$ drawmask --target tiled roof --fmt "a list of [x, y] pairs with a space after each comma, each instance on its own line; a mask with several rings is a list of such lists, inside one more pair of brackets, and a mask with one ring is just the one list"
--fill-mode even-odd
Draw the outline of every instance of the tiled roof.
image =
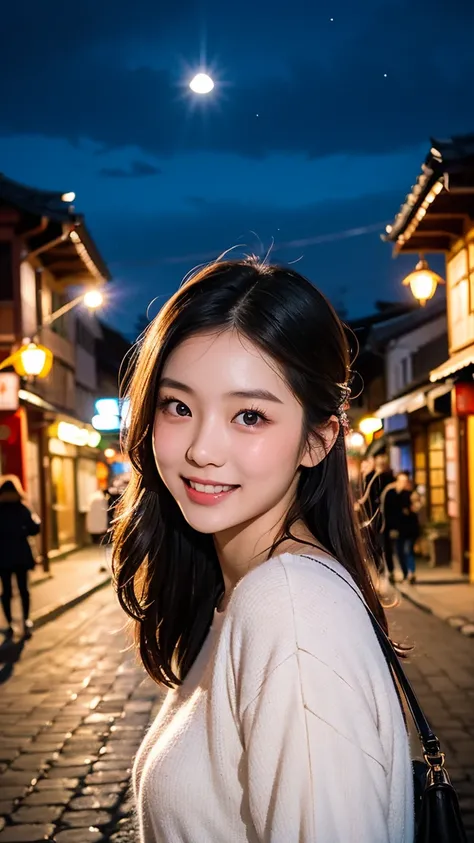
[[[0, 205], [12, 206], [24, 214], [49, 221], [50, 231], [54, 230], [56, 235], [60, 232], [66, 230], [62, 226], [67, 225], [76, 230], [79, 236], [81, 243], [100, 276], [107, 281], [111, 278], [110, 273], [97, 247], [86, 226], [83, 215], [76, 213], [74, 206], [61, 198], [68, 195], [57, 192], [42, 190], [24, 185], [11, 179], [0, 173]], [[35, 246], [41, 246], [44, 241], [50, 241], [52, 236], [48, 230], [36, 240], [31, 241], [31, 247], [34, 251]], [[73, 252], [66, 240], [62, 247], [57, 247], [56, 251]], [[65, 254], [66, 259], [70, 259], [71, 255]], [[45, 254], [45, 263], [49, 259]], [[81, 262], [77, 259], [78, 268]]]
[[27, 186], [8, 178], [0, 172], [0, 201], [10, 204], [33, 215], [44, 216], [59, 222], [75, 221], [76, 217], [73, 206], [62, 200], [62, 194], [57, 192], [41, 190]]
[[440, 294], [435, 299], [428, 302], [426, 306], [422, 308], [418, 306], [413, 312], [399, 317], [388, 324], [374, 327], [371, 332], [371, 343], [378, 347], [384, 346], [392, 340], [410, 333], [425, 324], [442, 316], [446, 316], [446, 297]]
[[387, 226], [387, 232], [381, 239], [394, 242], [403, 234], [436, 182], [440, 182], [440, 187], [448, 187], [448, 178], [450, 173], [459, 172], [462, 168], [474, 169], [474, 133], [445, 140], [431, 138], [431, 148], [422, 166], [422, 170], [401, 207], [391, 226]]

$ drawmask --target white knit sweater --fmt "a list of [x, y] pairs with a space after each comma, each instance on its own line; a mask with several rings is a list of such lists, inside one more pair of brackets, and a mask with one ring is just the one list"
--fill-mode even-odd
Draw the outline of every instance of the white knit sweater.
[[[251, 571], [237, 586], [225, 613], [216, 613], [210, 633], [183, 686], [168, 695], [137, 756], [134, 769], [134, 784], [141, 843], [413, 843], [412, 775], [408, 741], [399, 703], [384, 659], [364, 606], [345, 582], [314, 559], [284, 554]], [[355, 585], [343, 567], [321, 555], [320, 560]]]

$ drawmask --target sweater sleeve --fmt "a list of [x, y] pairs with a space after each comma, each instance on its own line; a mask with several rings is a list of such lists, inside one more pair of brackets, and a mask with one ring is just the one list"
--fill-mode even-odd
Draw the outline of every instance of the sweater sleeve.
[[266, 583], [267, 602], [259, 601], [259, 612], [247, 611], [239, 647], [240, 677], [237, 682], [237, 712], [244, 751], [241, 771], [245, 799], [259, 843], [346, 843], [359, 840], [365, 843], [389, 843], [387, 807], [389, 801], [386, 764], [378, 732], [376, 710], [362, 675], [357, 682], [358, 642], [341, 639], [340, 616], [333, 604], [325, 614], [326, 601], [319, 606], [306, 594], [295, 602], [280, 575], [277, 582]]
[[[345, 843], [358, 840], [368, 843], [384, 843], [388, 842], [387, 821], [383, 807], [387, 802], [387, 781], [374, 723], [370, 729], [368, 713], [362, 712], [356, 694], [332, 671], [308, 653], [295, 652], [267, 678], [256, 697], [247, 707], [242, 718], [242, 729], [245, 752], [245, 771], [250, 812], [259, 843]], [[361, 746], [350, 730], [353, 719], [363, 717], [368, 731], [367, 746]]]

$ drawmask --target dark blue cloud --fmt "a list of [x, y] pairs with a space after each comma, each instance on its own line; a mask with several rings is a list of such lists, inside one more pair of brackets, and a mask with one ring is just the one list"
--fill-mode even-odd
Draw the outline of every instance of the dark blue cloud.
[[143, 161], [133, 161], [130, 165], [128, 169], [121, 167], [104, 167], [99, 171], [99, 175], [108, 178], [140, 178], [158, 175], [162, 172], [160, 168]]
[[[375, 300], [409, 300], [410, 294], [400, 283], [414, 264], [414, 256], [405, 256], [391, 262], [391, 250], [380, 238], [384, 221], [390, 219], [400, 198], [398, 194], [383, 193], [354, 200], [317, 203], [303, 208], [282, 210], [262, 204], [258, 207], [242, 204], [209, 202], [189, 208], [188, 213], [171, 213], [154, 216], [136, 213], [132, 219], [110, 218], [103, 223], [101, 240], [106, 254], [113, 256], [110, 262], [118, 295], [111, 298], [108, 318], [118, 327], [132, 335], [136, 312], [143, 312], [152, 300], [151, 316], [155, 315], [168, 296], [176, 290], [183, 277], [197, 264], [216, 258], [228, 248], [237, 257], [251, 252], [263, 257], [270, 250], [270, 260], [293, 265], [306, 275], [336, 303], [345, 307], [351, 316], [363, 316], [369, 312]], [[379, 229], [372, 225], [379, 220]]]
[[346, 0], [338, 4], [337, 14], [344, 27], [330, 30], [329, 14], [315, 7], [301, 18], [302, 0], [292, 3], [292, 17], [278, 15], [278, 2], [273, 16], [246, 0], [233, 9], [211, 0], [206, 7], [207, 41], [216, 47], [223, 82], [222, 95], [197, 103], [184, 96], [177, 83], [185, 64], [177, 58], [194, 42], [194, 56], [198, 54], [199, 35], [198, 16], [192, 3], [162, 4], [146, 1], [131, 7], [123, 0], [86, 1], [78, 8], [51, 2], [45, 5], [28, 2], [6, 5], [1, 25], [8, 38], [0, 53], [0, 130], [6, 133], [36, 132], [77, 142], [85, 136], [110, 149], [133, 146], [158, 157], [196, 149], [261, 156], [274, 152], [303, 152], [314, 157], [336, 152], [382, 152], [400, 149], [434, 136], [470, 130], [468, 102], [472, 102], [474, 7], [472, 0], [452, 0], [447, 15], [445, 0], [402, 0], [388, 15], [386, 3], [369, 2], [362, 8]]

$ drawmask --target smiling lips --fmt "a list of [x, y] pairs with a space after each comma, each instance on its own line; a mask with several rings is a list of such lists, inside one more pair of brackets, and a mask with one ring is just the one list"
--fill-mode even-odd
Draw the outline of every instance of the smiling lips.
[[191, 501], [203, 505], [211, 506], [220, 502], [234, 492], [240, 486], [236, 485], [221, 484], [206, 480], [199, 480], [192, 478], [186, 478], [182, 477], [187, 494]]

